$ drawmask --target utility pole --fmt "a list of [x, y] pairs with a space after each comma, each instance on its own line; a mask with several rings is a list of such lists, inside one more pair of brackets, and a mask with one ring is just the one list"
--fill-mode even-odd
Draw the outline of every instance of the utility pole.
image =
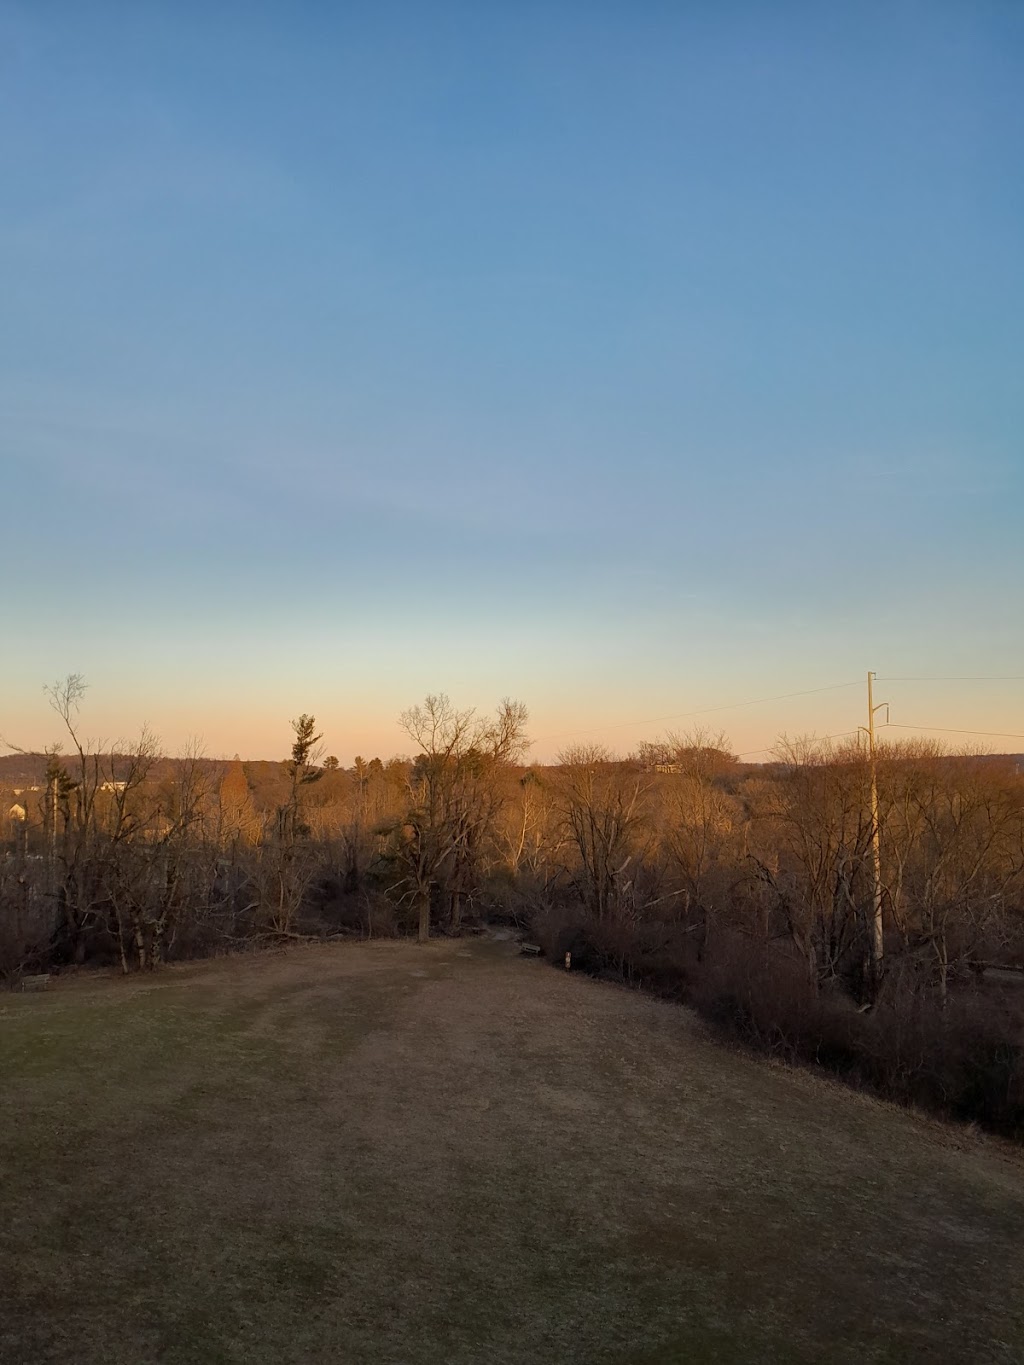
[[867, 681], [868, 723], [867, 728], [869, 755], [871, 844], [873, 878], [872, 955], [875, 991], [881, 977], [884, 947], [882, 912], [882, 891], [880, 849], [880, 836], [876, 765], [875, 714], [883, 708], [888, 711], [888, 703], [875, 704], [873, 698], [873, 683], [876, 675], [868, 670]]

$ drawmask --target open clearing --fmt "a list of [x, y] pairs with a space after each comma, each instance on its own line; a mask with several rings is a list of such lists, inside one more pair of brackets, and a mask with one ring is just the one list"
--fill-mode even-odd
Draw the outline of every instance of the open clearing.
[[334, 944], [169, 969], [149, 979], [67, 978], [42, 996], [0, 996], [0, 1359], [4, 1362], [409, 1362], [587, 1362], [971, 1362], [1024, 1360], [1024, 1161], [1008, 1146], [901, 1112], [805, 1073], [767, 1065], [711, 1042], [687, 1010], [516, 957], [510, 944], [476, 942]]

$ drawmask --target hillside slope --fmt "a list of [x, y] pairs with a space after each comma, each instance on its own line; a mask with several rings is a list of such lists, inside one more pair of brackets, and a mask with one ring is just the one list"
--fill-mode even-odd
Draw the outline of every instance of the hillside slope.
[[151, 978], [67, 978], [45, 995], [0, 997], [0, 1056], [5, 1122], [0, 1129], [0, 1361], [161, 1362], [587, 1362], [1007, 1362], [1024, 1360], [1024, 1164], [1015, 1150], [860, 1097], [809, 1074], [770, 1066], [716, 1045], [685, 1009], [512, 956], [512, 946], [490, 942], [379, 943], [303, 947], [285, 953], [172, 968]]

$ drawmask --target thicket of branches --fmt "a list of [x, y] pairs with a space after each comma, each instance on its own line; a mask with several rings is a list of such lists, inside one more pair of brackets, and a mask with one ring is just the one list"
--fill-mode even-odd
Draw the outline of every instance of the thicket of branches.
[[672, 735], [620, 760], [598, 746], [572, 746], [552, 765], [527, 767], [526, 708], [508, 700], [487, 717], [432, 696], [400, 718], [414, 753], [385, 762], [358, 758], [349, 770], [324, 755], [313, 717], [298, 717], [288, 764], [211, 763], [194, 748], [175, 759], [162, 758], [151, 735], [107, 746], [82, 737], [78, 716], [85, 685], [73, 676], [49, 691], [65, 735], [47, 755], [45, 780], [10, 828], [0, 865], [0, 971], [8, 980], [65, 963], [114, 962], [125, 971], [151, 969], [163, 961], [309, 934], [456, 934], [487, 917], [514, 921], [557, 961], [647, 986], [688, 1001], [761, 1048], [824, 1063], [880, 1090], [1012, 1129], [1024, 1127], [1024, 1067], [1021, 1057], [1024, 939], [1024, 781], [1014, 762], [946, 752], [923, 740], [881, 747], [876, 755], [885, 955], [872, 954], [873, 836], [867, 755], [858, 745], [784, 741], [770, 765], [740, 765], [721, 734]]

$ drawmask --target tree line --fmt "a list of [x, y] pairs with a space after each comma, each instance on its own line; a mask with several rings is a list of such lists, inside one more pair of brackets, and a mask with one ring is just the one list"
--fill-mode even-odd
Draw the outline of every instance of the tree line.
[[[922, 739], [877, 747], [877, 819], [872, 815], [870, 758], [858, 743], [781, 739], [771, 763], [744, 766], [732, 754], [726, 736], [699, 730], [645, 743], [625, 758], [591, 744], [568, 746], [551, 765], [528, 764], [527, 710], [509, 699], [485, 716], [436, 694], [401, 714], [410, 753], [343, 766], [325, 753], [314, 717], [293, 720], [290, 759], [260, 776], [251, 764], [210, 762], [194, 747], [168, 761], [145, 730], [132, 744], [96, 745], [80, 732], [83, 679], [73, 675], [48, 691], [65, 736], [46, 755], [45, 779], [7, 839], [0, 865], [0, 970], [9, 980], [62, 963], [115, 962], [125, 971], [152, 969], [167, 960], [312, 934], [458, 934], [496, 917], [515, 924], [554, 959], [683, 998], [758, 1046], [830, 1065], [873, 1087], [1012, 1126], [1024, 1119], [1024, 1074], [1020, 1054], [1024, 969], [1024, 779], [1016, 762], [950, 751]], [[873, 941], [875, 835], [880, 851], [881, 941]]]

